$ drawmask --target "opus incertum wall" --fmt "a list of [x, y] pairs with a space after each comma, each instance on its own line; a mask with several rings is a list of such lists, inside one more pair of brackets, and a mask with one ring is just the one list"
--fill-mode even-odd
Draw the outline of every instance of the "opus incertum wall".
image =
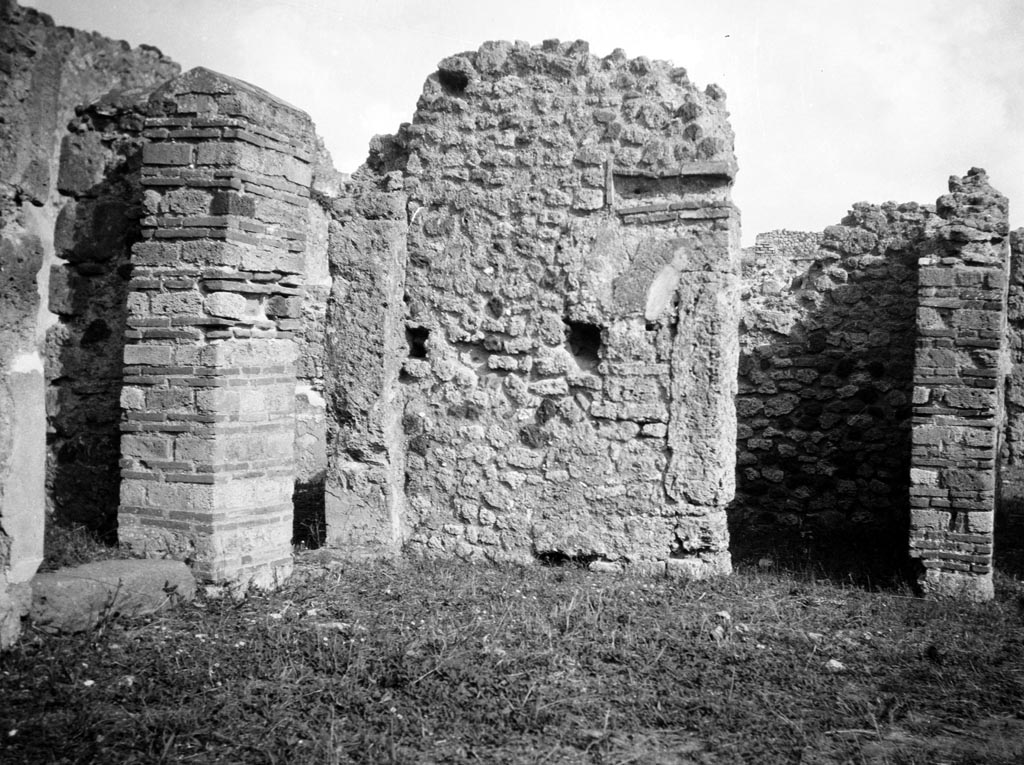
[[123, 392], [122, 481], [118, 539], [138, 554], [187, 558], [202, 578], [270, 584], [290, 571], [291, 555], [297, 345], [293, 336], [301, 327], [303, 258], [315, 134], [307, 116], [256, 88], [198, 68], [158, 89], [150, 102], [157, 114], [146, 119], [142, 182], [145, 192], [144, 241], [133, 248]]
[[331, 253], [336, 292], [327, 317], [331, 365], [340, 374], [328, 383], [328, 407], [337, 429], [327, 481], [328, 543], [368, 552], [397, 551], [495, 561], [577, 560], [605, 570], [627, 568], [699, 577], [731, 570], [724, 510], [733, 494], [739, 264], [737, 212], [729, 199], [735, 160], [722, 90], [693, 86], [683, 69], [616, 52], [602, 59], [590, 55], [585, 43], [493, 44], [446, 60], [428, 80], [412, 123], [376, 145], [349, 198], [338, 201]]

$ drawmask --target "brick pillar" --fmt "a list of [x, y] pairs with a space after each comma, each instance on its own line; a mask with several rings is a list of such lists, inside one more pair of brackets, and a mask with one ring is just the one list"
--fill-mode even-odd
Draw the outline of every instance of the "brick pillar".
[[150, 101], [158, 115], [146, 120], [142, 183], [145, 190], [144, 241], [133, 248], [122, 408], [122, 481], [118, 538], [136, 553], [187, 559], [204, 579], [269, 586], [290, 572], [291, 558], [296, 343], [292, 335], [300, 329], [302, 292], [301, 275], [314, 140], [308, 116], [254, 87], [203, 69], [195, 69], [161, 87]]
[[989, 186], [984, 172], [973, 168], [964, 178], [950, 178], [950, 193], [937, 201], [940, 221], [932, 232], [934, 251], [920, 260], [915, 367], [910, 495], [911, 513], [910, 549], [925, 569], [920, 583], [928, 594], [986, 601], [993, 596], [992, 564], [997, 444], [1002, 414], [1001, 390], [1004, 368], [1007, 268], [1007, 201]]

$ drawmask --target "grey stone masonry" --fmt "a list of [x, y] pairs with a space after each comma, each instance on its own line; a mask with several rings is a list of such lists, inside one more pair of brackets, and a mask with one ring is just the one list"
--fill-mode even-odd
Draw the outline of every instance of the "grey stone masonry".
[[923, 564], [922, 586], [927, 594], [985, 601], [993, 596], [992, 564], [997, 442], [1001, 424], [1007, 281], [1007, 200], [989, 186], [984, 171], [972, 169], [964, 178], [950, 178], [950, 193], [938, 199], [931, 236], [933, 249], [920, 259], [913, 403], [914, 407], [910, 485], [911, 522], [910, 553]]
[[[404, 502], [405, 460], [401, 428], [402, 411], [398, 383], [406, 349], [403, 294], [407, 253], [406, 196], [399, 190], [376, 190], [354, 182], [334, 205], [330, 239], [330, 264], [334, 278], [329, 303], [326, 354], [330, 374], [327, 383], [332, 446], [326, 480], [325, 515], [327, 545], [345, 550], [352, 557], [393, 555], [400, 552]], [[390, 178], [391, 186], [400, 181]]]
[[1006, 422], [1000, 460], [1000, 487], [999, 508], [1005, 520], [1024, 521], [1024, 229], [1017, 229], [1010, 234], [1011, 258], [1007, 313], [1008, 331], [1007, 336], [1009, 364], [1005, 390]]
[[144, 240], [133, 248], [122, 399], [122, 482], [118, 538], [135, 553], [188, 560], [201, 579], [267, 586], [289, 574], [291, 563], [297, 333], [302, 330], [303, 261], [315, 138], [307, 115], [252, 86], [203, 69], [194, 69], [157, 90], [149, 102], [154, 115], [145, 120], [142, 181], [145, 194]]
[[[79, 483], [83, 503], [96, 508], [94, 486], [115, 487], [117, 453], [106, 445], [116, 443], [116, 418], [93, 408], [89, 422], [72, 414], [61, 424], [75, 423], [56, 434], [46, 419], [68, 401], [51, 387], [64, 370], [55, 370], [54, 359], [74, 355], [99, 373], [73, 381], [90, 390], [78, 400], [88, 399], [97, 388], [119, 385], [119, 356], [99, 358], [111, 345], [105, 341], [106, 323], [97, 323], [90, 332], [63, 334], [47, 310], [45, 296], [51, 290], [50, 273], [63, 254], [58, 248], [68, 230], [54, 231], [58, 221], [74, 218], [63, 211], [69, 186], [96, 200], [97, 173], [104, 168], [96, 153], [85, 150], [71, 166], [61, 162], [62, 138], [75, 142], [65, 131], [80, 105], [91, 103], [112, 91], [133, 92], [149, 89], [177, 74], [180, 68], [149, 45], [133, 49], [127, 43], [57, 25], [48, 15], [10, 0], [0, 0], [0, 650], [16, 638], [31, 596], [28, 584], [43, 556], [44, 518], [60, 488], [45, 471], [48, 445], [60, 452], [66, 467], [76, 463], [105, 468], [103, 479]], [[84, 281], [107, 282], [104, 277], [92, 280], [117, 258], [110, 241], [132, 225], [124, 210], [105, 205], [83, 205], [93, 213], [87, 222], [108, 235], [105, 241], [73, 266]], [[98, 320], [105, 304], [116, 300], [107, 292], [88, 308]], [[106, 518], [112, 517], [116, 491], [107, 493]], [[100, 444], [91, 437], [102, 429], [107, 442]]]
[[328, 384], [328, 410], [336, 426], [327, 478], [328, 543], [352, 549], [501, 562], [577, 561], [597, 568], [700, 577], [731, 571], [725, 510], [734, 493], [736, 364], [739, 305], [739, 220], [729, 192], [736, 169], [723, 91], [714, 85], [698, 89], [681, 68], [616, 51], [602, 59], [590, 55], [586, 43], [549, 41], [539, 46], [495, 42], [444, 60], [426, 83], [412, 123], [372, 145], [369, 161], [334, 212], [330, 259], [335, 278], [327, 330], [335, 380]]
[[925, 229], [935, 212], [915, 203], [874, 205], [857, 202], [842, 222], [817, 235], [786, 231], [760, 236], [745, 264], [738, 400], [737, 499], [730, 511], [734, 555], [775, 555], [778, 549], [830, 557], [864, 554], [897, 564], [905, 558], [918, 260], [926, 248]]

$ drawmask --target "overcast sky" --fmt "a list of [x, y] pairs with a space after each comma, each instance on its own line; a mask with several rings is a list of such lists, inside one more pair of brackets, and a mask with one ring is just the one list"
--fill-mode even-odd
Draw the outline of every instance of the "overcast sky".
[[726, 88], [740, 169], [733, 197], [742, 210], [745, 245], [759, 232], [779, 228], [819, 230], [841, 219], [854, 201], [932, 201], [946, 189], [947, 176], [985, 167], [993, 184], [1011, 199], [1011, 222], [1024, 226], [1024, 26], [1024, 0], [503, 0], [20, 0], [51, 14], [57, 23], [97, 31], [114, 38], [155, 45], [187, 69], [200, 65], [252, 82], [310, 113], [341, 171], [352, 171], [363, 161], [371, 135], [392, 132], [411, 117], [424, 80], [447, 55], [477, 48], [483, 40], [588, 40], [593, 54], [603, 56], [620, 46], [630, 56], [666, 59], [686, 68], [696, 85], [715, 82]]

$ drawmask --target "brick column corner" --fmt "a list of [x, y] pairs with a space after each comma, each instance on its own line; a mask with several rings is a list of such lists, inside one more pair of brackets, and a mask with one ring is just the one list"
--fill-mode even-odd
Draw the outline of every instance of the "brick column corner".
[[122, 481], [118, 538], [136, 554], [188, 559], [200, 578], [268, 587], [287, 576], [291, 568], [292, 496], [295, 470], [294, 433], [296, 334], [301, 328], [302, 275], [315, 136], [308, 116], [254, 86], [199, 68], [174, 79], [154, 93], [145, 125], [142, 182], [145, 193], [144, 240], [133, 248], [122, 399]]
[[992, 563], [998, 434], [1002, 426], [1007, 284], [1007, 200], [990, 186], [983, 170], [973, 169], [964, 178], [950, 178], [950, 193], [937, 200], [938, 221], [931, 231], [933, 250], [920, 260], [913, 404], [914, 408], [910, 486], [910, 552], [923, 566], [920, 584], [927, 595], [955, 597], [978, 601], [993, 598]]

